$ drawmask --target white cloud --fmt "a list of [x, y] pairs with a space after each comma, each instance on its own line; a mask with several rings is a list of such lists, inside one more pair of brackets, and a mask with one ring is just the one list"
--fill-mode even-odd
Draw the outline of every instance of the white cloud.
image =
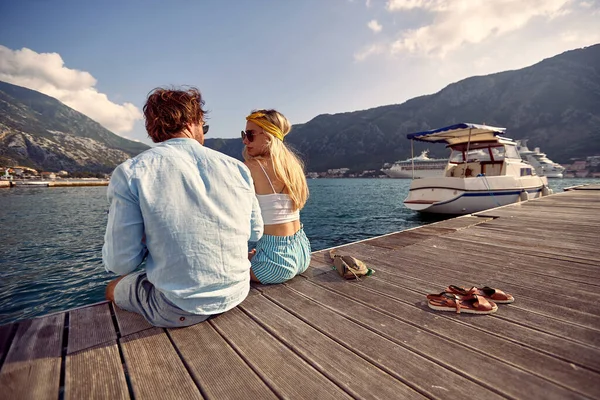
[[583, 44], [592, 43], [597, 43], [600, 39], [600, 32], [586, 31], [588, 32], [578, 32], [573, 30], [569, 30], [560, 33], [560, 38], [562, 42], [572, 44], [575, 46], [579, 46]]
[[[444, 10], [449, 2], [444, 0], [388, 0], [386, 4], [387, 10], [392, 11], [396, 11], [416, 9], [425, 9], [431, 11], [440, 11]], [[457, 3], [459, 1], [454, 0]]]
[[371, 6], [371, 0], [366, 0], [366, 3], [365, 4], [367, 8], [370, 8]]
[[98, 92], [95, 86], [97, 81], [90, 73], [65, 67], [64, 62], [60, 55], [56, 53], [38, 53], [26, 48], [19, 50], [12, 50], [0, 44], [0, 80], [35, 90], [55, 98], [72, 108], [86, 115], [112, 131], [119, 133], [129, 132], [133, 129], [134, 123], [142, 118], [142, 113], [136, 106], [130, 103], [117, 104], [109, 100], [105, 94]]
[[382, 44], [373, 44], [358, 52], [354, 54], [354, 60], [357, 61], [363, 61], [369, 57], [373, 55], [380, 54], [384, 53], [386, 50], [386, 46]]
[[386, 7], [390, 11], [402, 11], [416, 9], [422, 9], [435, 15], [432, 23], [418, 28], [401, 32], [399, 39], [392, 43], [391, 48], [392, 53], [408, 53], [442, 57], [466, 44], [473, 44], [480, 43], [492, 37], [497, 37], [521, 29], [535, 17], [550, 19], [565, 15], [570, 11], [565, 8], [572, 1], [568, 0], [529, 0], [525, 2], [518, 0], [469, 0], [446, 2], [439, 0], [388, 0]]
[[377, 22], [379, 21], [375, 20], [371, 20], [367, 25], [369, 29], [371, 29], [373, 32], [378, 33], [382, 30], [382, 25]]

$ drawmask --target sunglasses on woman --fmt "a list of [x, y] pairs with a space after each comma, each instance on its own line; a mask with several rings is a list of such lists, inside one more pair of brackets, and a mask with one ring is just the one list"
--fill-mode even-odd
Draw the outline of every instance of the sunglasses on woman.
[[257, 134], [253, 131], [251, 130], [243, 131], [242, 129], [241, 134], [242, 141], [243, 140], [247, 138], [249, 142], [253, 142], [254, 136]]

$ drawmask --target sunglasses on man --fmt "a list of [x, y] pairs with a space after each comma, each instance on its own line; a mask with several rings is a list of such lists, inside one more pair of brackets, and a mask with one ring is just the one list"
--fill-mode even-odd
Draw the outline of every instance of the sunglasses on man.
[[209, 130], [209, 125], [206, 124], [202, 126], [203, 130], [203, 134], [206, 135]]
[[251, 130], [243, 131], [242, 129], [241, 134], [242, 141], [243, 140], [247, 138], [249, 142], [253, 142], [253, 140], [256, 134], [257, 133]]

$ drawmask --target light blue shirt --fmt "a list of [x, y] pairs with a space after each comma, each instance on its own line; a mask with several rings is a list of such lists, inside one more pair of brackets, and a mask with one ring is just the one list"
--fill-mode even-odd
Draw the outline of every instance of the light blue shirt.
[[263, 223], [250, 172], [242, 162], [203, 146], [193, 139], [175, 138], [164, 142], [119, 165], [113, 172], [108, 189], [110, 208], [102, 255], [106, 270], [121, 275], [131, 273], [146, 259], [145, 269], [149, 281], [173, 303], [183, 310], [198, 314], [213, 314], [227, 311], [243, 301], [249, 292], [250, 266], [247, 241], [256, 241], [262, 236]]

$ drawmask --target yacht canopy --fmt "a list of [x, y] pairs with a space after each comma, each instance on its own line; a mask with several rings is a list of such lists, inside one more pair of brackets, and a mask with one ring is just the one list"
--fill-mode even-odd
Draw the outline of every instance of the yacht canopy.
[[461, 123], [453, 125], [428, 131], [413, 133], [407, 135], [408, 139], [434, 143], [439, 143], [444, 142], [451, 145], [469, 141], [477, 141], [496, 140], [496, 136], [504, 133], [505, 128], [488, 126], [469, 123]]

